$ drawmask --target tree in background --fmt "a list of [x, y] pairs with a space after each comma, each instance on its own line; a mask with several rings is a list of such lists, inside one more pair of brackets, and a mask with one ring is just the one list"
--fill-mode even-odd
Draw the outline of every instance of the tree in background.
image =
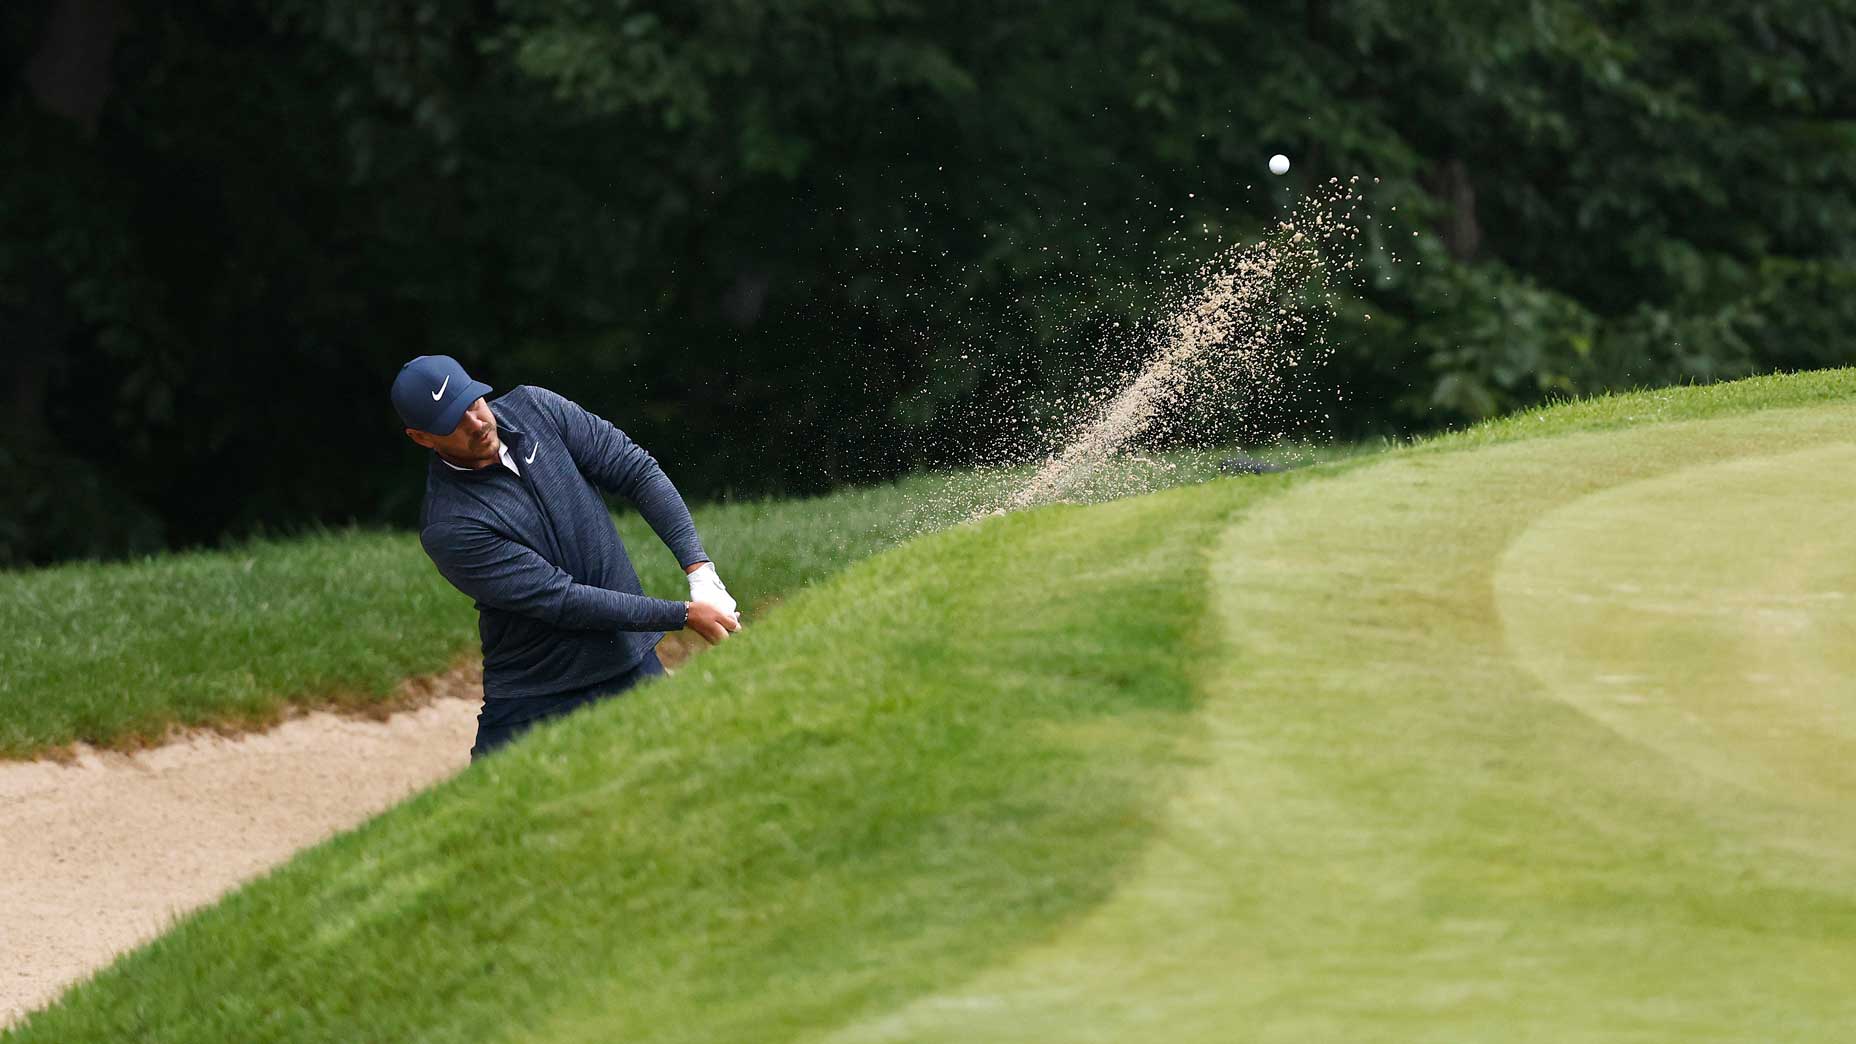
[[[1473, 2], [1360, 0], [1011, 3], [787, 0], [269, 0], [149, 7], [104, 0], [21, 0], [4, 11], [8, 166], [0, 177], [0, 327], [16, 432], [0, 449], [0, 563], [197, 545], [315, 522], [413, 521], [421, 456], [400, 434], [384, 391], [399, 364], [416, 353], [449, 352], [497, 387], [546, 383], [614, 419], [655, 450], [690, 494], [805, 492], [1026, 442], [1065, 401], [1139, 362], [1139, 331], [1218, 245], [1261, 235], [1293, 193], [1327, 177], [1377, 176], [1358, 297], [1336, 316], [1324, 425], [1333, 434], [1421, 431], [1560, 395], [1850, 361], [1856, 3]], [[1297, 159], [1290, 178], [1269, 179], [1261, 162], [1277, 150]]]

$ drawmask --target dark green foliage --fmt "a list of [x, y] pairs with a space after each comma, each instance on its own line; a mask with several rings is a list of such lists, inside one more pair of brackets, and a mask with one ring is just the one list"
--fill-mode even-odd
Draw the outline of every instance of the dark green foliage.
[[[0, 172], [0, 364], [17, 388], [16, 445], [52, 444], [81, 459], [177, 547], [311, 521], [411, 522], [423, 455], [400, 435], [385, 390], [401, 361], [426, 351], [454, 354], [492, 385], [547, 384], [613, 419], [652, 449], [690, 493], [805, 492], [1019, 443], [1064, 400], [1137, 362], [1142, 330], [1221, 243], [1257, 237], [1293, 195], [1331, 177], [1363, 176], [1374, 201], [1361, 282], [1329, 331], [1338, 351], [1305, 415], [1341, 433], [1428, 430], [1557, 396], [1847, 362], [1856, 207], [1856, 3], [1392, 3], [1387, 0], [951, 3], [724, 0], [699, 5], [623, 0], [266, 0], [125, 10], [118, 32], [79, 32], [113, 75], [94, 114], [30, 75], [67, 0], [36, 0], [0, 18], [11, 84], [1, 136], [17, 162]], [[0, 563], [81, 554], [37, 523], [16, 523], [0, 543]], [[1263, 172], [1273, 151], [1296, 159], [1287, 179]]]

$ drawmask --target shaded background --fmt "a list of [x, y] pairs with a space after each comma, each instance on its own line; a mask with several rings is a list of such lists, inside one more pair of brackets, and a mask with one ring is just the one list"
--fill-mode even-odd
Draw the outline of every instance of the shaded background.
[[[898, 0], [268, 0], [142, 5], [120, 0], [11, 0], [0, 12], [6, 82], [0, 191], [0, 353], [8, 413], [0, 450], [0, 566], [144, 553], [345, 522], [415, 523], [426, 454], [405, 439], [386, 392], [401, 363], [418, 353], [451, 353], [495, 388], [541, 383], [612, 419], [655, 453], [689, 497], [816, 491], [995, 449], [1076, 390], [1138, 360], [1138, 342], [1113, 335], [1152, 320], [1182, 276], [1224, 242], [1260, 235], [1294, 194], [1331, 177], [1378, 177], [1357, 286], [1327, 332], [1336, 354], [1276, 434], [1413, 434], [1559, 395], [1848, 363], [1856, 275], [1856, 3], [1483, 2], [902, 2]], [[1288, 178], [1269, 178], [1263, 161], [1280, 150], [1296, 161]]]

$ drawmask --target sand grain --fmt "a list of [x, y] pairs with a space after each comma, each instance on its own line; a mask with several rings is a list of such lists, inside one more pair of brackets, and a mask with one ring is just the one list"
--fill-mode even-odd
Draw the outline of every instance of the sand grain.
[[318, 710], [265, 731], [231, 738], [202, 731], [149, 750], [126, 754], [78, 747], [70, 759], [0, 763], [0, 930], [0, 1026], [53, 1001], [63, 990], [162, 930], [174, 917], [210, 902], [229, 889], [467, 766], [481, 697], [480, 683], [448, 674], [451, 689], [414, 708], [377, 721]]

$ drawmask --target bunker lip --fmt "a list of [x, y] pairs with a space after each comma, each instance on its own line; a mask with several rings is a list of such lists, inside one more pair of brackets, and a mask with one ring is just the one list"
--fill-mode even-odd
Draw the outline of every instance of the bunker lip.
[[232, 738], [265, 732], [307, 715], [324, 713], [366, 721], [387, 721], [395, 715], [419, 710], [436, 701], [473, 691], [481, 698], [481, 659], [473, 647], [440, 671], [404, 678], [386, 698], [337, 687], [312, 698], [291, 699], [269, 714], [223, 717], [196, 724], [169, 723], [158, 735], [126, 733], [99, 744], [80, 741], [19, 753], [0, 753], [0, 771], [9, 766], [47, 761], [67, 765], [78, 764], [84, 756], [107, 752], [125, 754], [153, 750], [184, 743], [201, 736]]
[[[0, 760], [0, 801], [7, 809], [0, 834], [0, 919], [0, 1028], [17, 1021], [182, 917], [242, 883], [467, 767], [482, 698], [480, 662], [474, 654], [439, 672], [405, 679], [388, 701], [360, 704], [334, 699], [317, 707], [293, 707], [266, 726], [236, 723], [170, 729], [162, 740], [102, 746], [76, 742], [29, 759]], [[671, 672], [700, 652], [702, 640], [674, 633], [659, 648]]]
[[0, 895], [0, 998], [0, 1026], [54, 1000], [64, 989], [165, 929], [171, 920], [212, 901], [229, 889], [466, 767], [481, 696], [461, 687], [431, 695], [422, 706], [373, 720], [321, 710], [294, 716], [271, 729], [231, 736], [203, 729], [164, 745], [127, 753], [79, 745], [63, 759], [0, 763], [0, 800], [9, 810], [0, 829], [0, 876], [11, 883]]

